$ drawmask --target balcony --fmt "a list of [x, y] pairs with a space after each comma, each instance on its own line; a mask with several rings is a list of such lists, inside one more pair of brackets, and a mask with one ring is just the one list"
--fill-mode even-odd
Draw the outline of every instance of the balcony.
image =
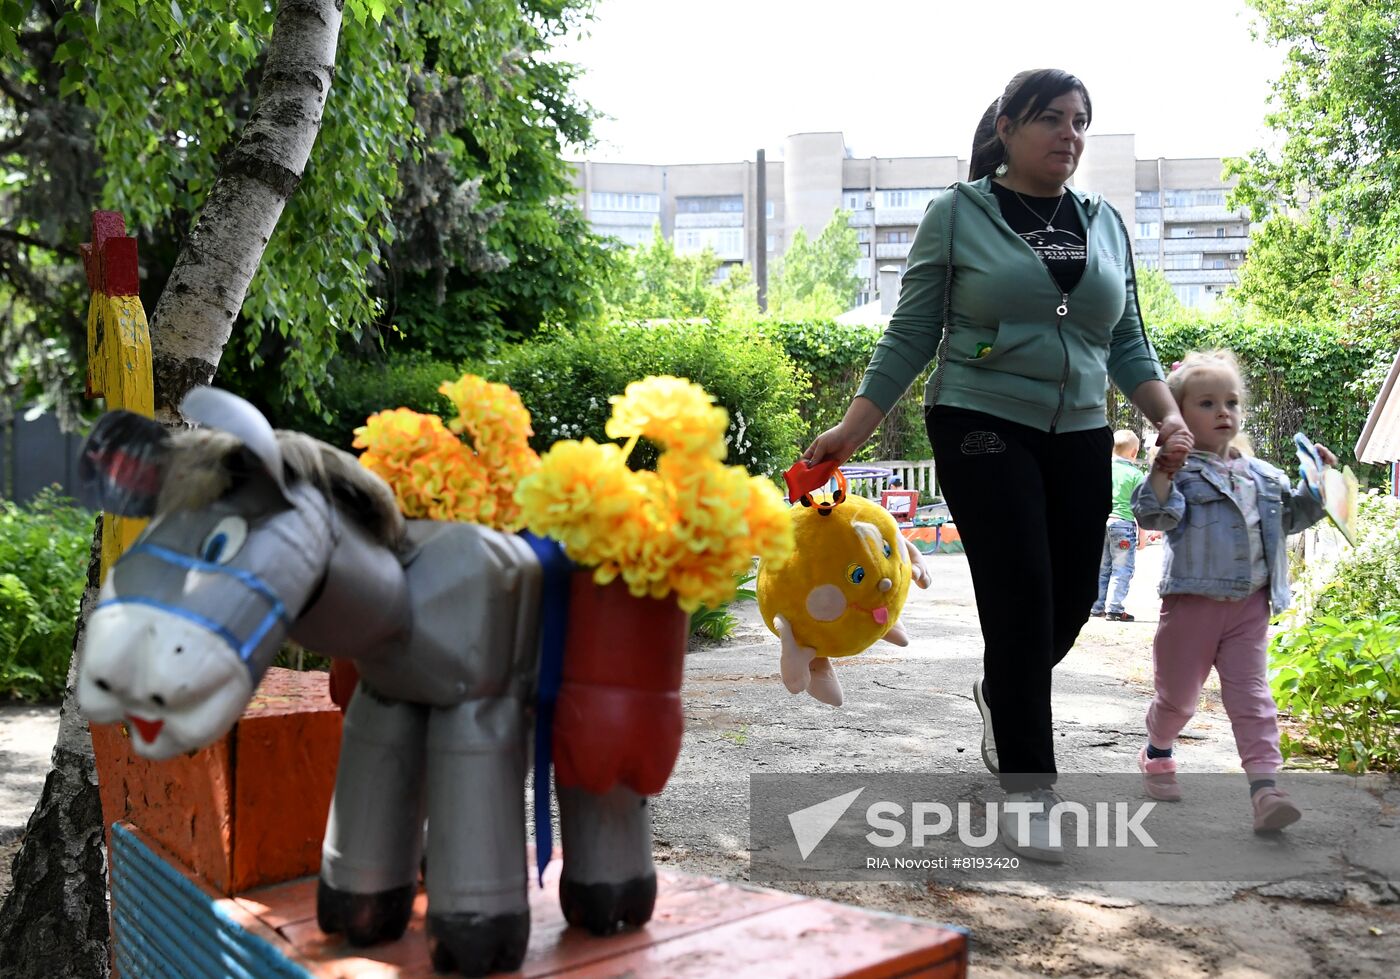
[[853, 211], [848, 221], [848, 225], [852, 227], [868, 227], [874, 225], [874, 210], [861, 208]]
[[1173, 285], [1218, 284], [1233, 285], [1237, 281], [1235, 271], [1227, 269], [1195, 269], [1183, 270], [1167, 269], [1163, 270], [1168, 282]]
[[1163, 242], [1165, 254], [1200, 253], [1218, 254], [1225, 253], [1243, 253], [1248, 250], [1250, 239], [1246, 236], [1215, 237], [1211, 236], [1197, 236], [1193, 237], [1167, 238]]
[[744, 227], [744, 214], [740, 212], [693, 212], [691, 213], [677, 213], [675, 217], [675, 225], [676, 229], [691, 228], [719, 228]]
[[907, 259], [911, 246], [911, 242], [888, 242], [875, 244], [875, 258], [880, 259]]
[[875, 208], [875, 224], [879, 226], [918, 226], [923, 216], [926, 205], [921, 205], [917, 207], [897, 208]]
[[1163, 220], [1168, 223], [1196, 223], [1249, 221], [1249, 212], [1247, 208], [1231, 209], [1221, 206], [1200, 206], [1198, 207], [1168, 207], [1164, 209]]
[[638, 227], [649, 228], [660, 221], [660, 214], [655, 212], [636, 211], [592, 210], [589, 215], [589, 219], [595, 227]]

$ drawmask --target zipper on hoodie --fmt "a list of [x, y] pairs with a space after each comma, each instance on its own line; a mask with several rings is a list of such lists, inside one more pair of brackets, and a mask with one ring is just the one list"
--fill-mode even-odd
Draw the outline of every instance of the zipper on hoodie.
[[1061, 291], [1061, 303], [1056, 310], [1056, 325], [1057, 335], [1060, 341], [1064, 358], [1064, 365], [1059, 385], [1057, 408], [1050, 425], [1049, 434], [1055, 434], [1057, 424], [1063, 411], [1066, 385], [1069, 377], [1069, 358], [1067, 346], [1063, 333], [1063, 322], [1068, 313], [1068, 294]]

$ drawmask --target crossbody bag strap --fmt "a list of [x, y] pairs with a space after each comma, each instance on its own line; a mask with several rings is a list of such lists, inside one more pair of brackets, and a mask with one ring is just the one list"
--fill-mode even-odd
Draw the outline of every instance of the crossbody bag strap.
[[955, 183], [949, 186], [953, 193], [947, 233], [947, 260], [946, 265], [941, 337], [935, 352], [935, 367], [929, 405], [936, 404], [947, 359], [947, 350], [951, 328], [951, 288], [953, 279], [954, 259], [954, 233], [957, 202], [959, 198], [959, 186]]

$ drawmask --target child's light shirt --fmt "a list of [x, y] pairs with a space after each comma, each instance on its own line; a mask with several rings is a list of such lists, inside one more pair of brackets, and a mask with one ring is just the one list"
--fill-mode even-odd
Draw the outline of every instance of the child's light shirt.
[[1227, 460], [1213, 453], [1194, 453], [1225, 477], [1228, 493], [1240, 509], [1248, 542], [1250, 561], [1250, 594], [1268, 584], [1270, 577], [1269, 570], [1266, 560], [1258, 503], [1258, 490], [1251, 472], [1247, 458], [1239, 455]]

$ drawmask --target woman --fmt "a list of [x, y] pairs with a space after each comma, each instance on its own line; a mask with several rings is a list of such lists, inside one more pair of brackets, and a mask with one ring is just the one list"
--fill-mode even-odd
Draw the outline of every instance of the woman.
[[[844, 461], [867, 439], [921, 370], [936, 356], [936, 367], [924, 393], [926, 425], [938, 467], [938, 478], [968, 557], [985, 645], [984, 676], [972, 690], [983, 719], [983, 758], [1013, 802], [1054, 803], [1055, 771], [1051, 705], [1051, 671], [1073, 645], [1095, 599], [1104, 528], [1110, 505], [1111, 434], [1105, 419], [1106, 376], [1158, 427], [1160, 440], [1186, 429], [1140, 321], [1128, 236], [1118, 213], [1100, 198], [1066, 188], [1081, 155], [1092, 113], [1088, 91], [1074, 75], [1043, 68], [1018, 74], [986, 112], [974, 136], [969, 182], [954, 185], [930, 202], [911, 248], [899, 303], [842, 422], [820, 435], [803, 455], [811, 462]], [[1028, 857], [1052, 861], [1064, 859], [1042, 813], [1019, 840], [1004, 815], [1002, 840]], [[1184, 450], [1167, 463], [1180, 466]]]

